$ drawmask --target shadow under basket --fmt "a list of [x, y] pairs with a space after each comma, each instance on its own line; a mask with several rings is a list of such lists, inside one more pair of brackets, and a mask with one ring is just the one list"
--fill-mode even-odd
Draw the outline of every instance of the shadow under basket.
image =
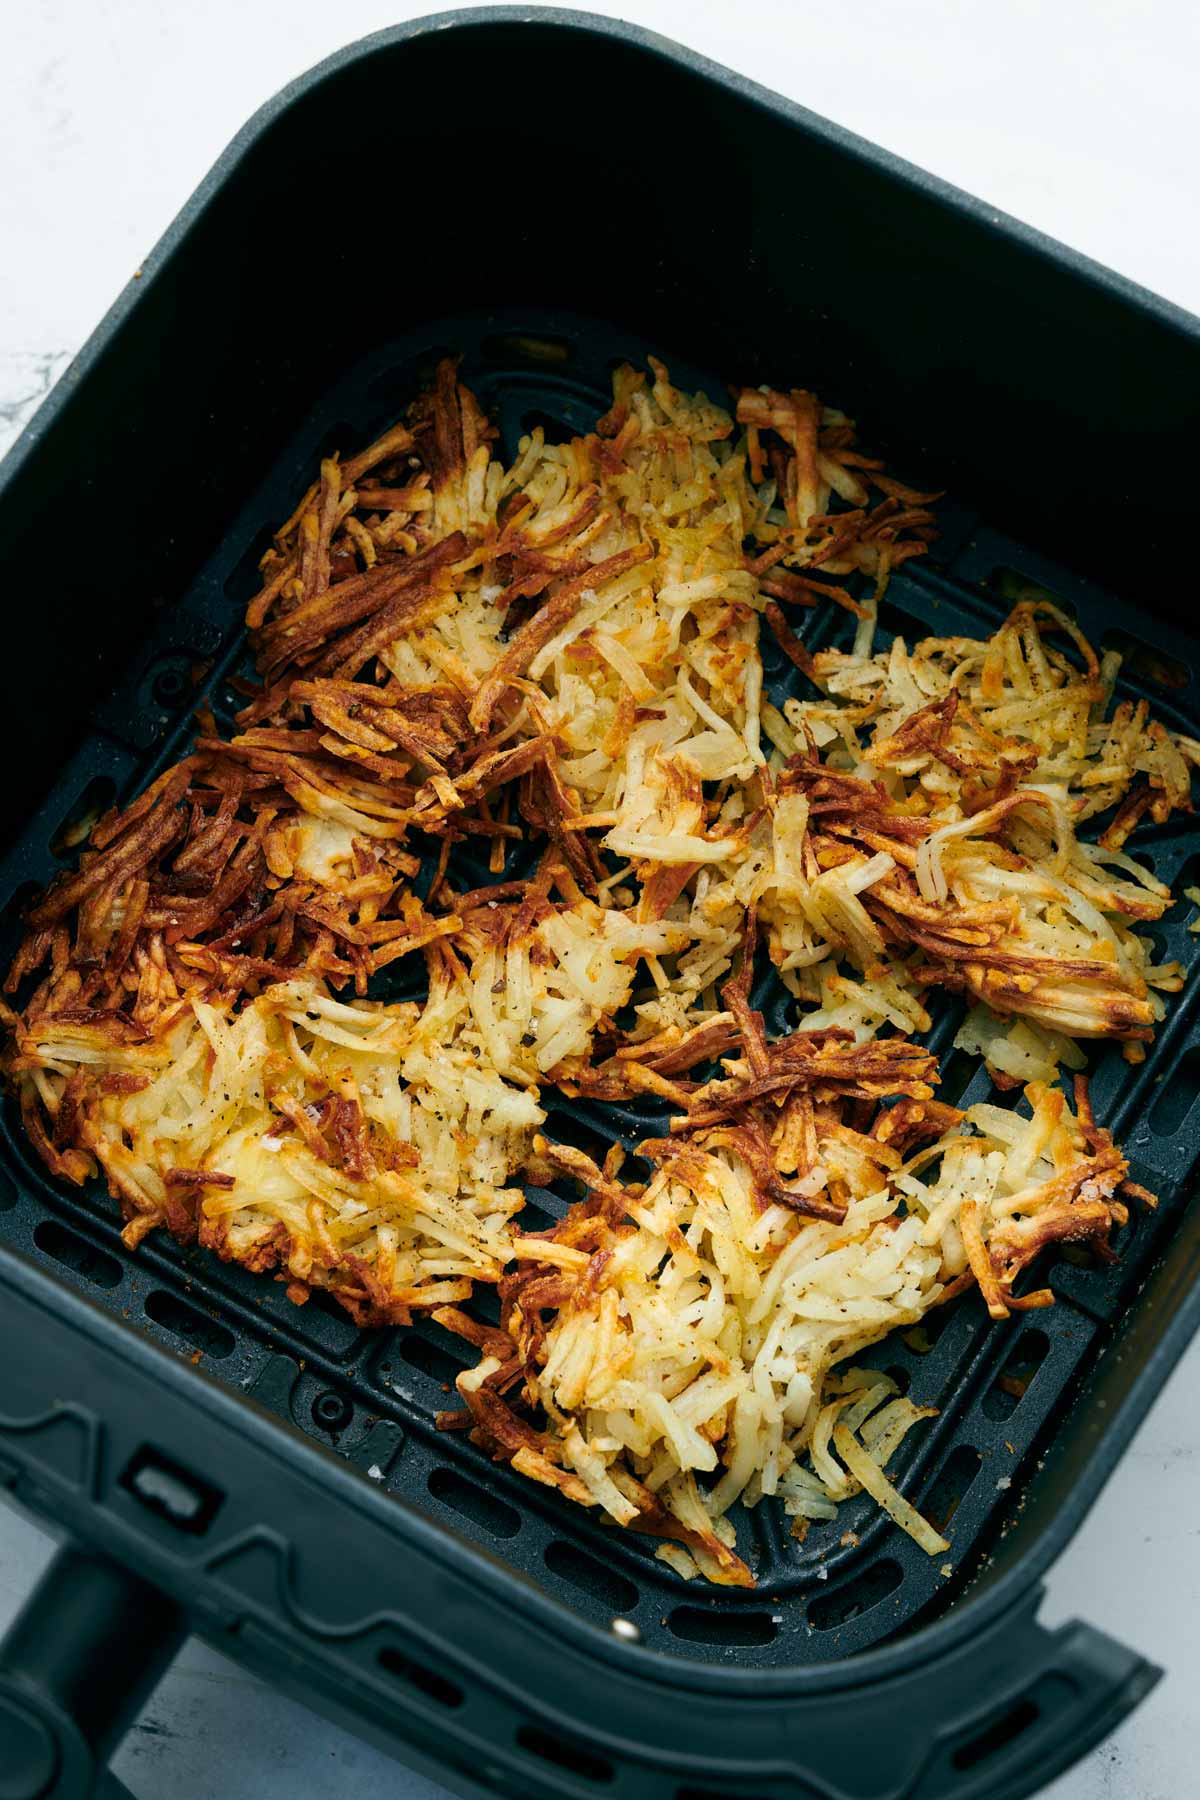
[[[613, 364], [661, 354], [679, 384], [723, 396], [723, 380], [804, 382], [847, 411], [905, 479], [949, 489], [933, 553], [896, 573], [880, 616], [881, 637], [989, 633], [1022, 591], [1050, 592], [1094, 641], [1123, 649], [1125, 689], [1178, 729], [1200, 732], [1200, 650], [1177, 594], [1175, 492], [1195, 463], [1200, 328], [1161, 303], [744, 81], [629, 26], [537, 9], [459, 14], [390, 31], [337, 55], [265, 107], [221, 160], [0, 470], [0, 539], [18, 663], [0, 728], [8, 758], [0, 905], [10, 941], [29, 895], [71, 855], [96, 815], [180, 755], [201, 701], [228, 727], [259, 555], [323, 450], [353, 447], [395, 417], [447, 349], [499, 427], [506, 454], [535, 423], [556, 439], [587, 428], [604, 407]], [[863, 1496], [799, 1538], [772, 1502], [735, 1518], [758, 1585], [745, 1593], [683, 1581], [636, 1538], [491, 1463], [463, 1434], [436, 1431], [465, 1351], [433, 1322], [367, 1334], [322, 1295], [296, 1309], [276, 1285], [155, 1236], [130, 1257], [100, 1186], [67, 1191], [44, 1175], [9, 1108], [0, 1122], [0, 1476], [16, 1499], [73, 1539], [0, 1650], [0, 1790], [18, 1797], [117, 1792], [104, 1764], [186, 1629], [463, 1792], [660, 1795], [666, 1800], [1027, 1795], [1095, 1744], [1153, 1685], [1152, 1665], [1083, 1624], [1048, 1632], [1036, 1620], [1042, 1574], [1072, 1534], [1200, 1319], [1194, 1283], [1200, 1228], [1187, 1200], [1200, 1138], [1199, 946], [1181, 902], [1155, 930], [1189, 975], [1142, 1065], [1100, 1046], [1090, 1056], [1093, 1101], [1161, 1205], [1130, 1222], [1109, 1265], [1067, 1251], [1043, 1268], [1056, 1306], [994, 1327], [971, 1295], [866, 1358], [939, 1415], [910, 1434], [889, 1472], [952, 1546], [933, 1561]], [[563, 1139], [636, 1141], [663, 1128], [655, 1106], [597, 1109], [549, 1094], [550, 1130]], [[987, 1075], [951, 1047], [961, 1011], [942, 1000], [930, 1038], [958, 1104], [988, 1095]], [[1198, 846], [1186, 821], [1142, 834], [1137, 853], [1181, 893]], [[817, 608], [801, 628], [809, 648], [844, 641], [845, 616]], [[766, 678], [777, 697], [795, 674], [766, 643]], [[1171, 468], [1170, 481], [1129, 492], [1132, 469]], [[541, 1189], [528, 1196], [534, 1221], [566, 1203]]]

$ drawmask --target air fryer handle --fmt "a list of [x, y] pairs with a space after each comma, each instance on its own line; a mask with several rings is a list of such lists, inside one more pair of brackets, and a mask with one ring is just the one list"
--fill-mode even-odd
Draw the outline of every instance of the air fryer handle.
[[60, 1550], [0, 1644], [0, 1800], [130, 1800], [125, 1790], [106, 1769], [106, 1762], [174, 1655], [186, 1633], [184, 1619], [173, 1602], [129, 1572], [93, 1553], [70, 1545]]
[[946, 1669], [944, 1681], [928, 1670], [924, 1687], [936, 1717], [937, 1749], [915, 1791], [922, 1800], [1021, 1800], [1036, 1793], [1094, 1749], [1149, 1693], [1163, 1672], [1139, 1654], [1088, 1624], [1076, 1621], [1048, 1631], [1034, 1617], [1043, 1592], [1040, 1587], [964, 1658], [961, 1668]]
[[[1101, 1742], [1153, 1688], [1162, 1671], [1087, 1623], [1073, 1623], [1048, 1631], [1035, 1618], [1043, 1590], [1026, 1592], [967, 1645], [960, 1643], [935, 1664], [921, 1663], [875, 1692], [874, 1731], [862, 1734], [863, 1696], [843, 1702], [854, 1707], [854, 1728], [823, 1698], [805, 1747], [819, 1759], [823, 1738], [842, 1788], [849, 1742], [872, 1747], [873, 1780], [879, 1779], [878, 1743], [891, 1741], [897, 1753], [888, 1780], [906, 1765], [900, 1787], [886, 1787], [891, 1800], [1027, 1800]], [[0, 1645], [0, 1800], [133, 1800], [104, 1765], [182, 1641], [186, 1623], [173, 1602], [124, 1569], [88, 1551], [62, 1549]], [[854, 1791], [885, 1796], [871, 1781]]]

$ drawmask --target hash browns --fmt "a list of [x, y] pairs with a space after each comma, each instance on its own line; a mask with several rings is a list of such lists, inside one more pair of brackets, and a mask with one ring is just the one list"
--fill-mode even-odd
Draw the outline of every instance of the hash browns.
[[[484, 413], [447, 359], [405, 419], [353, 458], [328, 457], [268, 553], [246, 621], [260, 679], [227, 739], [205, 714], [189, 755], [94, 828], [81, 859], [34, 903], [6, 984], [4, 1068], [36, 1151], [61, 1180], [106, 1179], [133, 1248], [156, 1226], [284, 1281], [297, 1303], [324, 1287], [363, 1324], [401, 1323], [423, 1309], [479, 1349], [454, 1416], [493, 1456], [623, 1526], [655, 1535], [679, 1572], [746, 1585], [728, 1508], [777, 1494], [799, 1529], [863, 1487], [932, 1553], [946, 1547], [883, 1473], [903, 1436], [927, 1415], [853, 1358], [973, 1285], [996, 1320], [1053, 1299], [1020, 1279], [1050, 1243], [1089, 1241], [1100, 1255], [1131, 1204], [1149, 1204], [1076, 1080], [1072, 1109], [1055, 1076], [1082, 1063], [1078, 1039], [1115, 1038], [1138, 1057], [1181, 978], [1139, 932], [1172, 898], [1123, 848], [1138, 823], [1187, 809], [1199, 748], [1112, 694], [1117, 671], [1055, 607], [1022, 602], [993, 637], [874, 647], [874, 618], [892, 570], [930, 545], [937, 496], [909, 489], [858, 447], [852, 422], [805, 391], [736, 391], [733, 412], [677, 389], [653, 358], [646, 373], [623, 366], [594, 431], [553, 446], [535, 429], [506, 466]], [[668, 1103], [669, 1132], [602, 1163], [543, 1134], [548, 1086], [604, 1104], [651, 1096]], [[939, 1101], [924, 995], [940, 985], [972, 1003], [958, 1039], [1026, 1102], [958, 1110]], [[576, 1181], [584, 1194], [548, 1232], [521, 1230], [523, 1179]], [[808, 653], [794, 623], [821, 599], [854, 620], [853, 649]], [[762, 624], [809, 684], [780, 708], [763, 689]], [[753, 997], [764, 954], [790, 995], [790, 1028], [772, 1036]], [[425, 961], [427, 997], [387, 1003], [370, 985], [405, 957]], [[476, 1282], [499, 1288], [501, 1325], [484, 1327], [465, 1309]], [[505, 845], [533, 852], [532, 873], [505, 880]]]

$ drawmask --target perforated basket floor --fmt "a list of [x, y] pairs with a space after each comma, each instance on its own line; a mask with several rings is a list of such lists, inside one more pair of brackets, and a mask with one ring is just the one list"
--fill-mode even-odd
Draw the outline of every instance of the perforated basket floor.
[[[132, 1258], [121, 1247], [114, 1207], [99, 1185], [73, 1192], [52, 1183], [26, 1145], [12, 1107], [5, 1109], [0, 1177], [0, 1234], [152, 1335], [323, 1440], [389, 1491], [487, 1547], [593, 1619], [629, 1618], [657, 1648], [709, 1660], [770, 1664], [824, 1661], [872, 1644], [958, 1593], [1019, 1500], [1022, 1477], [1174, 1223], [1200, 1143], [1200, 1035], [1195, 974], [1200, 942], [1186, 927], [1196, 909], [1182, 899], [1152, 932], [1163, 958], [1179, 958], [1189, 972], [1146, 1063], [1132, 1068], [1115, 1048], [1098, 1048], [1090, 1060], [1095, 1111], [1129, 1150], [1135, 1177], [1160, 1195], [1159, 1211], [1132, 1220], [1111, 1267], [1068, 1249], [1042, 1271], [1059, 1299], [1055, 1307], [994, 1328], [973, 1295], [876, 1348], [869, 1359], [940, 1416], [908, 1438], [891, 1468], [903, 1490], [949, 1537], [949, 1555], [932, 1562], [863, 1496], [798, 1542], [770, 1502], [734, 1521], [759, 1583], [751, 1594], [685, 1583], [653, 1557], [653, 1544], [611, 1528], [490, 1461], [460, 1434], [440, 1434], [433, 1425], [464, 1362], [461, 1346], [434, 1324], [367, 1334], [322, 1295], [295, 1309], [277, 1285], [155, 1236]], [[533, 422], [560, 436], [588, 428], [605, 405], [612, 362], [658, 349], [579, 320], [523, 313], [509, 318], [446, 320], [379, 353], [324, 398], [186, 596], [157, 615], [138, 665], [93, 714], [91, 735], [0, 870], [0, 905], [10, 941], [25, 901], [71, 854], [78, 827], [116, 799], [126, 799], [183, 750], [202, 696], [228, 729], [238, 703], [227, 682], [248, 667], [240, 624], [262, 550], [325, 449], [359, 444], [399, 413], [444, 350], [465, 351], [464, 375], [501, 428], [506, 453]], [[1200, 702], [1188, 638], [1157, 621], [1146, 645], [1147, 619], [998, 536], [960, 506], [942, 502], [936, 553], [901, 569], [880, 616], [883, 635], [980, 634], [993, 630], [1024, 583], [1044, 587], [1075, 612], [1092, 642], [1124, 647], [1127, 691], [1148, 696], [1160, 717], [1196, 732]], [[658, 1108], [600, 1108], [547, 1095], [553, 1133], [586, 1145], [620, 1136], [629, 1144], [663, 1129]], [[943, 1055], [943, 1098], [968, 1103], [991, 1093], [985, 1071], [951, 1045], [961, 1011], [939, 995], [930, 1042]], [[1132, 847], [1178, 894], [1194, 881], [1195, 832], [1185, 819], [1141, 834]], [[846, 615], [818, 609], [802, 621], [809, 647], [838, 640]], [[777, 696], [797, 677], [764, 633], [767, 684]], [[716, 378], [671, 360], [674, 380], [721, 394]], [[566, 1196], [531, 1189], [532, 1218], [565, 1210]], [[912, 480], [936, 480], [937, 470], [904, 470]]]

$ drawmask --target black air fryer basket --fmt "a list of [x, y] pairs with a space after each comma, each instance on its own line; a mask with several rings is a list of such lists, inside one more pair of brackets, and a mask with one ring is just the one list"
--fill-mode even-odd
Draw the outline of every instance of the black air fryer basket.
[[[1054, 594], [1094, 641], [1124, 649], [1126, 685], [1173, 725], [1200, 729], [1200, 654], [1178, 578], [1186, 550], [1175, 497], [1193, 491], [1200, 412], [1200, 324], [793, 106], [643, 31], [599, 19], [538, 9], [464, 12], [386, 32], [336, 56], [267, 105], [227, 152], [25, 433], [0, 478], [0, 557], [9, 609], [0, 898], [9, 933], [76, 822], [138, 788], [181, 751], [202, 696], [228, 724], [258, 556], [324, 448], [358, 444], [396, 415], [444, 350], [464, 352], [464, 375], [512, 445], [529, 420], [580, 430], [602, 409], [613, 360], [660, 352], [682, 385], [801, 380], [850, 412], [901, 475], [949, 490], [933, 555], [896, 573], [880, 621], [887, 634], [986, 633], [1031, 586]], [[1200, 1319], [1200, 1214], [1186, 1203], [1200, 1136], [1199, 948], [1182, 901], [1156, 930], [1190, 974], [1143, 1066], [1100, 1048], [1091, 1057], [1094, 1104], [1162, 1202], [1128, 1227], [1111, 1267], [1064, 1253], [1046, 1271], [1058, 1304], [996, 1328], [972, 1295], [873, 1357], [941, 1415], [897, 1457], [900, 1485], [952, 1542], [944, 1562], [931, 1561], [863, 1497], [797, 1544], [766, 1504], [738, 1522], [759, 1579], [750, 1593], [684, 1583], [652, 1551], [434, 1428], [463, 1357], [436, 1324], [368, 1334], [322, 1297], [297, 1310], [277, 1286], [155, 1236], [130, 1257], [105, 1194], [49, 1181], [7, 1111], [0, 1129], [0, 1481], [70, 1541], [0, 1650], [0, 1794], [11, 1800], [115, 1791], [103, 1764], [186, 1629], [465, 1792], [696, 1800], [935, 1800], [1028, 1795], [1087, 1751], [1150, 1689], [1158, 1671], [1084, 1623], [1049, 1632], [1036, 1622], [1043, 1572], [1068, 1541]], [[598, 1113], [557, 1100], [551, 1128], [580, 1142], [659, 1129], [653, 1109]], [[1195, 878], [1187, 821], [1144, 833], [1137, 850], [1178, 891]], [[946, 1002], [934, 1028], [950, 1100], [982, 1098], [988, 1079], [950, 1046], [958, 1015]], [[839, 621], [814, 612], [803, 625], [808, 643], [835, 641]]]

